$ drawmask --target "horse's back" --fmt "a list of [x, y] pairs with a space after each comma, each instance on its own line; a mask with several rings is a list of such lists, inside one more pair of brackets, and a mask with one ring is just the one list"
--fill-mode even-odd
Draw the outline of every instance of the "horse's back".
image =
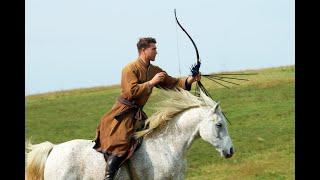
[[94, 143], [90, 140], [76, 139], [59, 144], [54, 146], [47, 159], [45, 167], [44, 176], [44, 180], [51, 179], [59, 180], [68, 179], [103, 179], [106, 164], [102, 154], [98, 152], [93, 149]]

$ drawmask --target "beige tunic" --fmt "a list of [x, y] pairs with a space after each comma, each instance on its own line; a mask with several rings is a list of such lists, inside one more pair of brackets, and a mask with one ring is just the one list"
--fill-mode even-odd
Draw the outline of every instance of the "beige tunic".
[[[131, 107], [122, 103], [117, 100], [110, 111], [104, 114], [96, 130], [96, 136], [95, 140], [96, 144], [94, 148], [100, 152], [107, 152], [119, 156], [125, 155], [133, 144], [133, 138], [134, 128], [137, 120], [134, 111], [129, 111], [119, 116], [122, 113]], [[144, 63], [144, 61], [138, 58], [124, 67], [122, 71], [121, 86], [121, 97], [134, 103], [138, 106], [142, 108], [146, 103], [151, 94], [152, 90], [147, 81], [151, 80], [156, 74], [163, 71], [162, 69], [151, 64], [149, 66]], [[190, 91], [191, 85], [186, 85], [186, 78], [175, 78], [168, 75], [163, 82], [159, 83], [159, 87], [172, 89], [177, 86]], [[144, 121], [146, 117], [141, 120]]]

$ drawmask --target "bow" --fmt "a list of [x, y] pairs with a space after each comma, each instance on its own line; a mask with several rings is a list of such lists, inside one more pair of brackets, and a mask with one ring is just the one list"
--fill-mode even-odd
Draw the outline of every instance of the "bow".
[[[222, 84], [221, 81], [226, 82], [237, 85], [239, 85], [239, 84], [225, 80], [225, 79], [244, 80], [248, 81], [247, 79], [243, 79], [232, 77], [227, 77], [225, 76], [232, 75], [254, 75], [257, 73], [243, 73], [239, 74], [223, 73], [219, 73], [221, 74], [202, 75], [205, 77], [214, 82], [223, 86], [227, 88], [230, 88], [227, 86]], [[176, 15], [176, 9], [174, 9], [175, 18], [177, 23], [179, 26], [186, 34], [191, 41], [195, 49], [197, 58], [196, 64], [191, 66], [191, 72], [193, 77], [197, 76], [200, 72], [199, 71], [201, 64], [199, 54], [197, 47], [195, 43], [191, 37], [187, 32], [182, 26], [178, 20], [177, 16]], [[213, 99], [209, 93], [203, 85], [200, 80], [196, 83], [195, 93], [198, 97], [200, 95], [200, 91], [199, 88], [209, 97], [212, 99]], [[226, 119], [229, 123], [231, 125], [230, 121], [228, 119], [225, 114], [221, 111]]]
[[[209, 80], [218, 84], [224, 87], [228, 88], [230, 88], [222, 83], [222, 82], [231, 83], [229, 84], [239, 85], [239, 84], [232, 82], [228, 79], [237, 80], [248, 81], [248, 79], [238, 78], [228, 76], [231, 75], [255, 75], [258, 73], [239, 73], [237, 74], [233, 73], [222, 73], [218, 74], [212, 74], [208, 75], [202, 74], [202, 76], [203, 76]], [[193, 77], [197, 76], [200, 72], [199, 71], [201, 64], [199, 54], [197, 47], [195, 43], [191, 37], [188, 33], [182, 26], [179, 21], [176, 15], [176, 9], [174, 9], [175, 18], [177, 23], [179, 26], [185, 33], [191, 41], [195, 49], [197, 58], [196, 64], [192, 65], [190, 69], [191, 69], [191, 73]], [[209, 97], [212, 99], [211, 95], [208, 92], [200, 81], [197, 81], [195, 92], [196, 95], [199, 96], [199, 88]]]
[[[195, 43], [191, 37], [187, 32], [182, 26], [179, 21], [176, 15], [176, 9], [174, 9], [175, 18], [177, 23], [179, 26], [186, 34], [191, 41], [195, 49], [197, 58], [196, 64], [191, 66], [191, 72], [193, 77], [197, 76], [200, 72], [199, 71], [201, 64], [198, 49]], [[199, 97], [199, 88], [209, 97], [212, 99], [211, 95], [209, 93], [205, 88], [201, 82], [200, 80], [197, 82], [195, 90], [197, 96], [198, 95]]]

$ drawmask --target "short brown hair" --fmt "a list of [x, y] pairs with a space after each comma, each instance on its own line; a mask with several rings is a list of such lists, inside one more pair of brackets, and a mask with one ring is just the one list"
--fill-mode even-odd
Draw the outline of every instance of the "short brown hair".
[[149, 37], [143, 37], [145, 38], [140, 38], [137, 44], [138, 52], [139, 52], [139, 54], [143, 47], [144, 48], [148, 48], [150, 43], [156, 43], [156, 42], [155, 38]]

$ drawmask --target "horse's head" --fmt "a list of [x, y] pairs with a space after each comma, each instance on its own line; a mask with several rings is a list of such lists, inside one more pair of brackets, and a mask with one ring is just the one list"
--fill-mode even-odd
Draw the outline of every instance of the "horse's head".
[[199, 132], [202, 139], [208, 142], [213, 145], [216, 149], [216, 150], [220, 152], [221, 156], [228, 158], [232, 157], [232, 156], [234, 152], [233, 145], [227, 129], [227, 123], [225, 117], [221, 111], [219, 103], [214, 102], [214, 101], [201, 92], [201, 97], [202, 97], [209, 108], [204, 108], [203, 115], [203, 120], [200, 122], [199, 127]]

